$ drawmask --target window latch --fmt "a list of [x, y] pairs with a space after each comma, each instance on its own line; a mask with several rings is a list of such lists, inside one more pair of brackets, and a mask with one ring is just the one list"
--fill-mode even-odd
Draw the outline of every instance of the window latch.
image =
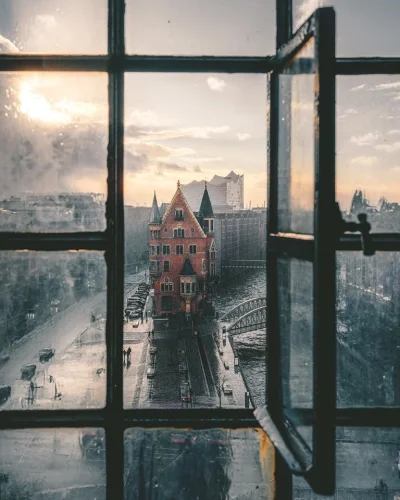
[[363, 213], [358, 214], [357, 217], [359, 221], [358, 223], [344, 220], [338, 203], [336, 203], [337, 215], [337, 222], [338, 234], [339, 238], [346, 232], [361, 232], [361, 242], [362, 250], [365, 256], [371, 256], [375, 254], [375, 249], [374, 251], [371, 235], [370, 236], [371, 224], [367, 220], [367, 214]]

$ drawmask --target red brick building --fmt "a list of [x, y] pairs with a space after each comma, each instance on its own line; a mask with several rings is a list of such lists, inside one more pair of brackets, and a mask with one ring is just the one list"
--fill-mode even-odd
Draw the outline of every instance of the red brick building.
[[150, 236], [150, 273], [151, 283], [154, 288], [154, 314], [175, 314], [181, 312], [192, 314], [198, 312], [207, 300], [210, 283], [214, 280], [216, 273], [216, 252], [214, 238], [214, 216], [206, 185], [199, 211], [196, 215], [190, 207], [182, 192], [178, 180], [178, 187], [172, 200], [162, 218], [158, 206], [155, 193], [149, 224]]

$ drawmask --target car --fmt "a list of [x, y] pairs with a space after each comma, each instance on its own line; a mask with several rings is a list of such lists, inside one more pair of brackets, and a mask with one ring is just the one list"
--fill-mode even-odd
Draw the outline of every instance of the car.
[[182, 402], [191, 402], [191, 388], [188, 382], [183, 382], [181, 385], [180, 389], [181, 397]]
[[156, 354], [157, 350], [157, 347], [155, 345], [151, 345], [149, 350], [150, 354]]
[[229, 370], [229, 363], [225, 360], [224, 359], [223, 363], [226, 370]]
[[5, 385], [0, 385], [0, 403], [3, 403], [10, 397], [11, 393], [11, 386]]
[[180, 364], [179, 367], [179, 373], [187, 373], [188, 370], [186, 364]]
[[139, 319], [141, 315], [140, 311], [136, 311], [138, 310], [134, 311], [131, 311], [129, 315], [129, 319], [132, 320], [137, 320], [138, 317]]
[[222, 385], [222, 390], [225, 395], [233, 394], [233, 392], [232, 388], [228, 382], [224, 382]]
[[153, 378], [155, 375], [155, 368], [153, 366], [149, 366], [151, 367], [148, 367], [147, 372], [147, 378]]
[[21, 368], [21, 379], [30, 381], [34, 376], [36, 372], [36, 365], [34, 364], [28, 364], [30, 365], [26, 365]]
[[39, 360], [42, 364], [43, 363], [50, 360], [54, 355], [55, 354], [55, 350], [52, 348], [44, 348], [39, 351]]
[[133, 320], [132, 325], [132, 327], [137, 328], [139, 325], [139, 321], [140, 320], [137, 319]]

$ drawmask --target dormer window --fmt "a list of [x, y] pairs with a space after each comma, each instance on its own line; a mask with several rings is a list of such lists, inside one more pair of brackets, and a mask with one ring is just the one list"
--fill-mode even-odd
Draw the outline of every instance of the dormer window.
[[179, 209], [175, 209], [175, 220], [182, 221], [184, 220], [183, 215], [183, 210], [178, 208]]

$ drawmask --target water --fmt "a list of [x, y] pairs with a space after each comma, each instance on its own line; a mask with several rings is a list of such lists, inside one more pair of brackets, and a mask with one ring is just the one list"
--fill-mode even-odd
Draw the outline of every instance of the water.
[[[242, 373], [250, 390], [254, 403], [258, 405], [265, 403], [266, 359], [266, 330], [258, 330], [235, 336], [234, 343], [239, 355], [240, 362]], [[249, 271], [247, 275], [229, 282], [225, 283], [223, 287], [221, 286], [214, 298], [215, 307], [221, 318], [221, 316], [240, 303], [253, 298], [266, 297], [266, 274], [264, 269], [258, 271]]]

